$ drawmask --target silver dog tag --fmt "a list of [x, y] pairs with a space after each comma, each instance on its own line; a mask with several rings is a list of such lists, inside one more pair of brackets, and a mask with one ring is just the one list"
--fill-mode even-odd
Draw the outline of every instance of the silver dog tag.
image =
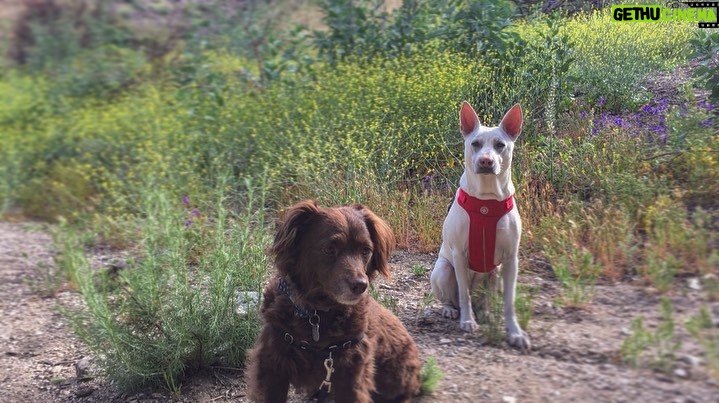
[[314, 315], [309, 318], [309, 322], [312, 327], [312, 337], [315, 342], [319, 341], [320, 336], [319, 333], [319, 328], [320, 318], [316, 311], [314, 311]]

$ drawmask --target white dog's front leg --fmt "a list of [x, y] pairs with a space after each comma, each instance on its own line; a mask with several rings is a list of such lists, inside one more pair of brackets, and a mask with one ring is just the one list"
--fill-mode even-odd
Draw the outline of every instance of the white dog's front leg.
[[473, 282], [474, 273], [469, 270], [467, 256], [458, 256], [456, 254], [453, 256], [455, 264], [454, 268], [458, 287], [460, 318], [460, 328], [464, 331], [469, 332], [473, 332], [478, 329], [478, 325], [474, 317], [471, 298], [471, 286]]
[[518, 261], [516, 255], [502, 264], [503, 288], [504, 316], [508, 334], [508, 344], [524, 351], [529, 351], [531, 347], [530, 339], [527, 333], [523, 331], [517, 321], [514, 304], [515, 298], [518, 269]]

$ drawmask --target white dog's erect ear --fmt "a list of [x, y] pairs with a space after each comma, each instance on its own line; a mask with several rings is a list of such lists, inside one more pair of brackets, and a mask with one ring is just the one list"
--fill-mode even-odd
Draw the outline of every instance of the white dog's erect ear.
[[473, 132], [480, 124], [477, 114], [467, 101], [463, 101], [460, 113], [460, 130], [463, 136], [466, 136]]
[[514, 104], [510, 109], [505, 115], [502, 120], [499, 127], [508, 135], [514, 140], [518, 137], [521, 132], [522, 126], [522, 110], [520, 104]]

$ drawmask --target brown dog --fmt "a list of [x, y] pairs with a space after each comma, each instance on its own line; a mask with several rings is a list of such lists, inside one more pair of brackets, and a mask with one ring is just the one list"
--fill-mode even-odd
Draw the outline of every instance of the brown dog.
[[247, 377], [250, 400], [258, 402], [286, 402], [290, 383], [319, 401], [330, 398], [337, 402], [408, 401], [419, 392], [421, 365], [418, 349], [402, 323], [390, 312], [369, 296], [368, 285], [377, 273], [389, 278], [388, 258], [394, 246], [394, 235], [386, 223], [369, 210], [359, 204], [337, 208], [321, 208], [311, 201], [303, 201], [290, 208], [278, 228], [270, 253], [274, 256], [277, 272], [265, 289], [262, 310], [264, 326], [250, 354]]

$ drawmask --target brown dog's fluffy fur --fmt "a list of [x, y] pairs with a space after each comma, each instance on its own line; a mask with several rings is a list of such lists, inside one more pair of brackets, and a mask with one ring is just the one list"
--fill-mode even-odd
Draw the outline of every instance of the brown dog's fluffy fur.
[[[277, 272], [265, 289], [262, 310], [264, 326], [250, 354], [247, 375], [250, 400], [257, 402], [286, 402], [290, 383], [309, 396], [317, 391], [327, 374], [324, 364], [329, 352], [326, 347], [354, 340], [351, 347], [332, 353], [334, 371], [331, 377], [331, 391], [329, 398], [337, 402], [404, 402], [419, 393], [421, 364], [417, 347], [405, 328], [395, 316], [369, 296], [367, 286], [377, 273], [389, 278], [388, 258], [394, 244], [394, 237], [388, 225], [369, 210], [360, 205], [336, 208], [322, 208], [310, 201], [303, 201], [290, 208], [280, 224], [270, 252], [274, 256]], [[318, 313], [320, 320], [319, 342], [312, 339], [312, 327], [301, 313], [296, 313], [296, 307]], [[289, 293], [278, 290], [282, 278], [289, 286]], [[299, 348], [302, 342], [308, 343], [308, 349]], [[287, 334], [292, 335], [293, 343], [289, 344]]]

